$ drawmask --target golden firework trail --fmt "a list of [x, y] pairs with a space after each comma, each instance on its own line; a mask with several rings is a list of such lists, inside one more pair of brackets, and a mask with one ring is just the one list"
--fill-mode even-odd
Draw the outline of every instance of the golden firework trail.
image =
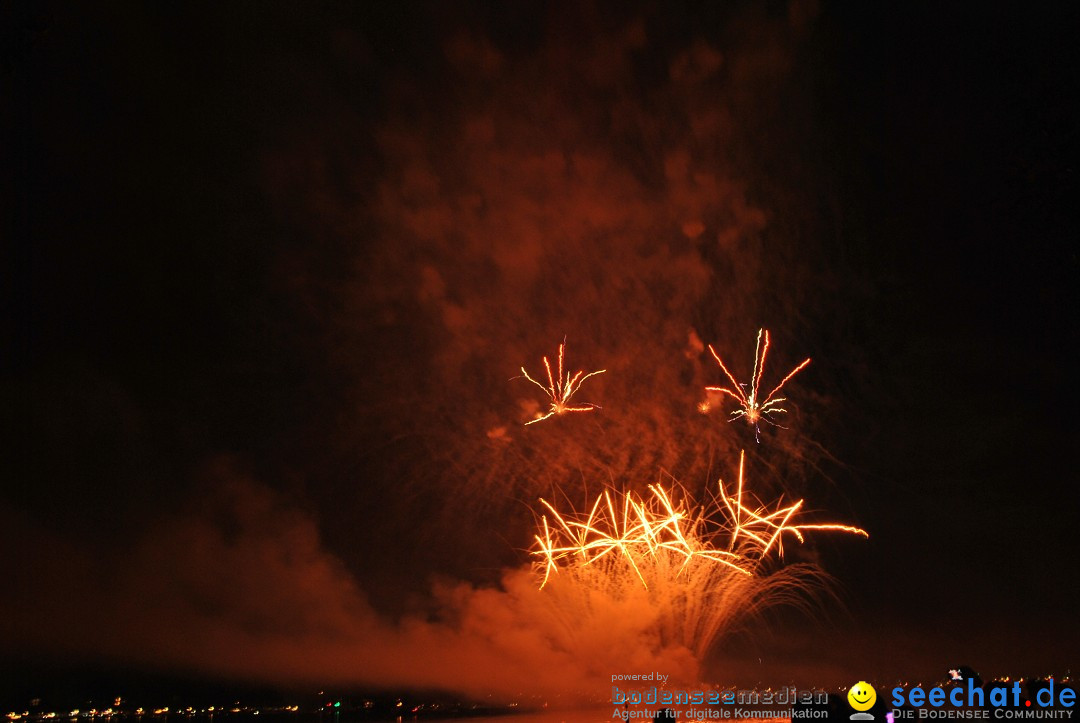
[[744, 574], [752, 574], [739, 565], [740, 555], [704, 544], [697, 530], [701, 521], [691, 519], [684, 506], [673, 504], [671, 495], [660, 485], [650, 485], [651, 498], [642, 499], [630, 492], [622, 494], [622, 504], [617, 507], [609, 489], [596, 499], [587, 517], [564, 517], [548, 502], [541, 498], [540, 502], [551, 514], [557, 525], [553, 533], [546, 514], [541, 516], [542, 533], [535, 536], [539, 548], [532, 553], [543, 558], [544, 577], [540, 587], [545, 586], [552, 572], [557, 572], [561, 561], [584, 566], [592, 565], [612, 553], [623, 558], [647, 589], [648, 583], [640, 568], [661, 553], [671, 552], [682, 559], [682, 568], [699, 559], [726, 565]]
[[776, 387], [762, 398], [760, 394], [760, 386], [770, 343], [768, 330], [759, 329], [756, 346], [754, 368], [749, 395], [745, 389], [745, 385], [738, 382], [724, 364], [712, 345], [708, 347], [712, 355], [731, 383], [731, 387], [708, 386], [704, 389], [730, 396], [739, 404], [739, 408], [732, 413], [730, 421], [744, 416], [748, 423], [754, 427], [756, 440], [760, 443], [760, 421], [765, 421], [778, 427], [767, 416], [788, 411], [779, 406], [787, 398], [775, 396], [789, 380], [810, 363], [811, 359], [807, 358], [786, 375]]
[[782, 506], [782, 498], [776, 501], [774, 510], [770, 511], [768, 505], [761, 505], [751, 508], [744, 505], [744, 498], [751, 497], [750, 493], [744, 493], [744, 473], [745, 451], [740, 453], [738, 480], [735, 497], [728, 496], [722, 480], [718, 483], [719, 497], [730, 517], [731, 533], [729, 549], [734, 548], [740, 536], [747, 538], [760, 547], [757, 556], [764, 558], [775, 545], [779, 556], [783, 558], [783, 532], [792, 533], [800, 543], [804, 542], [803, 531], [813, 530], [846, 532], [869, 538], [868, 533], [859, 527], [835, 523], [789, 524], [803, 507], [804, 500], [800, 499], [787, 506]]
[[[768, 505], [747, 506], [746, 501], [754, 496], [744, 488], [744, 451], [740, 456], [738, 483], [734, 497], [728, 495], [722, 481], [718, 482], [720, 503], [712, 511], [700, 506], [695, 513], [661, 485], [649, 485], [650, 496], [642, 498], [631, 492], [624, 492], [618, 505], [610, 489], [595, 500], [587, 515], [563, 515], [544, 499], [539, 500], [551, 516], [550, 524], [547, 513], [541, 514], [534, 555], [538, 569], [542, 569], [541, 590], [554, 574], [566, 566], [589, 567], [610, 556], [621, 558], [646, 588], [655, 571], [657, 558], [664, 557], [666, 569], [678, 577], [689, 565], [700, 562], [725, 566], [738, 573], [753, 576], [773, 548], [782, 557], [782, 536], [786, 531], [803, 543], [805, 531], [838, 531], [869, 537], [862, 528], [834, 523], [794, 524], [804, 503], [802, 499], [784, 507], [778, 498], [772, 511]], [[726, 513], [724, 521], [712, 521], [718, 513]], [[673, 559], [681, 563], [673, 568], [668, 563]]]
[[570, 400], [580, 388], [583, 382], [589, 378], [606, 372], [606, 370], [593, 371], [587, 374], [582, 370], [571, 376], [569, 372], [564, 372], [565, 340], [559, 346], [557, 373], [553, 374], [551, 366], [547, 357], [542, 357], [549, 385], [545, 386], [531, 377], [525, 369], [521, 367], [524, 378], [543, 390], [550, 400], [550, 405], [547, 413], [525, 423], [527, 426], [547, 419], [553, 416], [571, 412], [587, 412], [600, 408], [597, 404], [585, 403], [570, 404]]
[[761, 504], [744, 485], [744, 459], [741, 455], [738, 483], [732, 496], [720, 481], [718, 494], [706, 505], [696, 506], [682, 487], [654, 484], [644, 496], [607, 490], [593, 501], [587, 513], [561, 513], [544, 499], [531, 552], [539, 586], [549, 603], [546, 614], [569, 640], [587, 639], [612, 625], [612, 616], [645, 615], [662, 645], [680, 645], [702, 659], [719, 639], [736, 628], [741, 621], [773, 605], [787, 604], [806, 608], [814, 593], [827, 589], [827, 578], [816, 566], [804, 563], [776, 566], [785, 532], [802, 542], [808, 530], [838, 531], [867, 536], [864, 530], [849, 525], [799, 522], [804, 500], [785, 505], [779, 500], [769, 505]]

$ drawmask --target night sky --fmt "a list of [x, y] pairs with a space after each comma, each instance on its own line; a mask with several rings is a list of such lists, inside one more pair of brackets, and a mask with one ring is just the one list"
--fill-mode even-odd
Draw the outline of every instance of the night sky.
[[[702, 663], [702, 676], [721, 682], [832, 685], [858, 680], [933, 679], [962, 663], [990, 676], [1063, 673], [1080, 663], [1076, 388], [1078, 20], [1075, 4], [1018, 4], [1003, 10], [795, 1], [788, 3], [352, 3], [15, 4], [0, 11], [5, 237], [14, 240], [0, 263], [5, 460], [0, 505], [0, 654], [5, 670], [64, 661], [273, 683], [447, 688], [477, 694], [584, 681], [611, 668], [604, 655], [566, 667], [547, 641], [526, 634], [536, 596], [524, 593], [536, 498], [556, 494], [579, 504], [606, 484], [640, 490], [666, 472], [697, 493], [735, 474], [739, 449], [747, 449], [748, 477], [766, 491], [804, 495], [814, 513], [866, 527], [870, 540], [820, 535], [788, 551], [791, 562], [817, 562], [837, 580], [812, 617], [781, 610], [744, 626]], [[705, 386], [723, 382], [704, 345], [711, 344], [746, 378], [758, 327], [772, 331], [770, 375], [814, 359], [788, 387], [787, 429], [752, 429], [695, 411]], [[535, 369], [566, 337], [572, 369], [608, 369], [581, 391], [604, 409], [524, 427], [543, 402], [518, 369]], [[649, 660], [648, 631], [630, 631], [622, 641]]]

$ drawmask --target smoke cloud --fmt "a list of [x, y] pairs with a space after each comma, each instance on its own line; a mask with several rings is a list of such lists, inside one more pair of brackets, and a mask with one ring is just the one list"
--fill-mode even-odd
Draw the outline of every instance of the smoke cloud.
[[[256, 679], [440, 688], [510, 697], [531, 691], [595, 694], [614, 671], [654, 667], [693, 681], [705, 662], [657, 637], [649, 606], [624, 601], [596, 629], [561, 630], [527, 565], [535, 499], [554, 490], [575, 505], [606, 484], [638, 489], [668, 472], [694, 489], [734, 473], [737, 449], [754, 446], [752, 429], [697, 410], [706, 385], [723, 381], [705, 346], [720, 348], [738, 377], [748, 378], [757, 328], [773, 329], [775, 374], [809, 354], [799, 324], [811, 281], [795, 262], [807, 245], [790, 213], [779, 223], [770, 206], [792, 209], [791, 193], [755, 166], [757, 154], [774, 141], [783, 147], [780, 95], [814, 14], [813, 3], [792, 3], [790, 12], [772, 18], [757, 10], [716, 10], [707, 23], [679, 15], [554, 6], [547, 11], [508, 9], [509, 18], [447, 23], [430, 7], [398, 44], [354, 28], [323, 28], [330, 63], [292, 63], [283, 81], [303, 90], [308, 113], [259, 129], [258, 177], [279, 234], [300, 240], [276, 249], [267, 273], [289, 303], [289, 321], [267, 326], [308, 365], [293, 373], [298, 421], [265, 444], [265, 459], [243, 459], [258, 475], [218, 465], [175, 512], [156, 511], [119, 542], [90, 544], [76, 532], [60, 533], [17, 510], [6, 510], [5, 549], [30, 535], [37, 541], [26, 559], [4, 556], [14, 593], [3, 602], [4, 637], [22, 646]], [[830, 399], [792, 381], [788, 432], [763, 431], [770, 453], [750, 453], [765, 491], [799, 485], [826, 458], [803, 407], [823, 408]], [[547, 403], [520, 375], [523, 366], [535, 376], [565, 338], [569, 370], [607, 369], [580, 392], [601, 409], [525, 427]]]
[[[767, 204], [787, 193], [755, 169], [750, 151], [778, 122], [774, 96], [788, 74], [812, 11], [772, 19], [745, 12], [719, 17], [707, 31], [660, 14], [602, 16], [595, 10], [560, 8], [535, 18], [524, 38], [447, 23], [420, 68], [383, 59], [380, 115], [370, 123], [370, 155], [361, 161], [349, 136], [299, 133], [266, 153], [264, 182], [268, 194], [317, 250], [338, 252], [341, 264], [327, 272], [324, 255], [305, 248], [287, 260], [284, 282], [318, 322], [314, 346], [341, 402], [324, 432], [326, 453], [362, 468], [367, 480], [354, 502], [388, 510], [387, 519], [399, 520], [422, 511], [429, 542], [459, 529], [462, 518], [496, 527], [517, 547], [528, 546], [529, 504], [555, 487], [577, 504], [603, 483], [642, 487], [664, 471], [695, 487], [712, 483], [753, 435], [747, 425], [728, 425], [716, 398], [710, 415], [698, 413], [705, 386], [723, 379], [705, 344], [715, 344], [742, 378], [750, 376], [755, 334], [763, 324], [775, 332], [771, 374], [781, 374], [810, 353], [797, 323], [803, 298], [789, 289], [809, 285], [792, 260], [802, 252], [788, 222], [774, 231]], [[772, 489], [800, 485], [825, 459], [803, 407], [822, 408], [829, 401], [794, 381], [788, 419], [796, 431], [767, 437], [775, 451], [758, 469]], [[542, 393], [522, 378], [522, 366], [536, 378], [565, 338], [569, 370], [608, 370], [588, 381], [579, 398], [603, 409], [523, 427], [548, 407]], [[509, 561], [480, 548], [461, 555], [480, 568]]]
[[5, 547], [32, 535], [38, 542], [30, 559], [5, 558], [1, 571], [10, 588], [2, 607], [3, 637], [17, 650], [46, 645], [82, 659], [119, 661], [130, 664], [295, 685], [305, 683], [444, 690], [534, 702], [551, 695], [596, 696], [613, 670], [644, 669], [660, 664], [681, 679], [694, 677], [697, 665], [687, 649], [665, 649], [652, 629], [654, 611], [632, 602], [607, 611], [603, 628], [569, 631], [544, 622], [555, 612], [529, 569], [505, 571], [499, 587], [477, 587], [464, 583], [441, 583], [434, 588], [430, 611], [407, 614], [396, 621], [377, 615], [355, 579], [321, 543], [315, 522], [266, 488], [223, 468], [213, 477], [217, 485], [202, 501], [180, 514], [166, 515], [127, 549], [90, 548], [59, 536], [42, 536], [27, 519], [19, 523], [9, 511], [5, 516]]

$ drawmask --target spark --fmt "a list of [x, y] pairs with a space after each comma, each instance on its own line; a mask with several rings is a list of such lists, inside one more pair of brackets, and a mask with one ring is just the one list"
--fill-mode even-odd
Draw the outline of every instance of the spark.
[[838, 531], [869, 537], [866, 531], [858, 527], [834, 523], [802, 524], [788, 524], [802, 509], [804, 501], [800, 499], [787, 506], [782, 506], [782, 498], [776, 501], [774, 511], [769, 511], [768, 505], [760, 505], [752, 509], [744, 505], [744, 474], [745, 452], [740, 452], [738, 480], [735, 497], [728, 497], [722, 481], [718, 483], [720, 499], [731, 517], [731, 538], [729, 546], [733, 547], [740, 536], [748, 538], [761, 547], [758, 556], [765, 557], [775, 545], [779, 556], [783, 558], [783, 532], [790, 532], [800, 543], [804, 542], [803, 530]]
[[620, 514], [609, 489], [596, 499], [588, 515], [577, 519], [564, 517], [546, 500], [540, 499], [558, 525], [554, 539], [546, 514], [541, 517], [543, 536], [535, 535], [539, 548], [533, 554], [544, 558], [544, 578], [540, 586], [543, 590], [552, 572], [558, 572], [558, 562], [569, 559], [585, 566], [592, 565], [613, 552], [622, 557], [633, 570], [645, 588], [649, 586], [639, 564], [669, 551], [682, 558], [682, 569], [697, 558], [726, 565], [745, 574], [751, 574], [736, 563], [741, 558], [737, 553], [712, 548], [695, 534], [700, 520], [693, 520], [683, 506], [674, 504], [671, 496], [661, 485], [649, 485], [651, 497], [642, 499], [631, 492], [623, 493]]
[[664, 640], [681, 643], [700, 657], [741, 618], [780, 602], [804, 605], [808, 593], [824, 585], [821, 570], [805, 563], [777, 567], [776, 561], [783, 558], [782, 544], [785, 533], [802, 542], [809, 531], [837, 531], [868, 537], [866, 531], [850, 525], [800, 522], [805, 501], [762, 503], [746, 488], [744, 478], [745, 456], [740, 456], [738, 484], [732, 496], [719, 481], [719, 491], [707, 504], [697, 505], [681, 485], [650, 484], [646, 495], [607, 489], [591, 503], [587, 513], [561, 513], [544, 498], [531, 553], [540, 589], [549, 595], [568, 629], [583, 629], [592, 623], [603, 625], [603, 620], [590, 620], [599, 610], [639, 603], [654, 611]]
[[527, 426], [547, 419], [553, 416], [571, 412], [587, 412], [600, 408], [598, 404], [586, 403], [578, 403], [572, 406], [569, 402], [573, 396], [580, 388], [583, 382], [589, 378], [606, 372], [606, 370], [593, 371], [587, 374], [582, 370], [571, 376], [569, 371], [564, 373], [565, 339], [559, 347], [557, 373], [553, 375], [551, 366], [547, 357], [542, 357], [549, 385], [545, 386], [531, 377], [525, 369], [521, 367], [524, 378], [543, 390], [550, 400], [550, 405], [547, 413], [525, 423]]
[[[725, 565], [740, 573], [753, 575], [754, 561], [764, 559], [774, 547], [782, 558], [782, 534], [788, 532], [804, 543], [803, 530], [838, 531], [869, 537], [862, 528], [834, 523], [792, 524], [805, 502], [800, 499], [785, 507], [781, 496], [771, 512], [768, 505], [747, 506], [744, 501], [753, 497], [744, 484], [745, 452], [740, 452], [737, 490], [733, 497], [728, 495], [721, 479], [718, 483], [720, 504], [710, 511], [701, 506], [693, 513], [685, 502], [676, 503], [677, 496], [659, 484], [647, 486], [652, 496], [642, 498], [632, 492], [623, 492], [621, 503], [617, 505], [611, 489], [607, 489], [596, 499], [587, 515], [562, 515], [548, 500], [539, 499], [555, 523], [554, 530], [545, 513], [540, 516], [540, 533], [534, 536], [538, 548], [531, 553], [542, 559], [543, 575], [541, 590], [564, 560], [588, 567], [611, 553], [623, 558], [646, 589], [649, 585], [641, 569], [651, 559], [671, 551], [682, 559], [681, 569], [698, 560]], [[711, 522], [718, 512], [726, 512], [726, 519], [719, 523]], [[725, 536], [729, 537], [726, 546], [720, 547], [715, 544]], [[750, 542], [740, 546], [740, 538]]]
[[731, 387], [708, 386], [706, 390], [728, 395], [739, 404], [739, 408], [732, 413], [729, 422], [742, 416], [754, 427], [756, 440], [760, 443], [760, 422], [764, 421], [775, 426], [780, 426], [770, 420], [767, 416], [788, 411], [780, 406], [787, 398], [775, 396], [787, 382], [810, 363], [811, 359], [807, 358], [787, 374], [775, 388], [762, 398], [760, 394], [760, 386], [770, 343], [768, 330], [759, 329], [756, 345], [754, 369], [749, 394], [745, 390], [745, 384], [738, 383], [711, 345], [707, 347], [731, 383]]

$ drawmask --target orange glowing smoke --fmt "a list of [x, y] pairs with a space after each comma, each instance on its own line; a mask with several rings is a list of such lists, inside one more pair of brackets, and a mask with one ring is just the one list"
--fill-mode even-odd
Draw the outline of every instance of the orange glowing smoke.
[[739, 404], [739, 408], [732, 413], [731, 420], [744, 416], [748, 423], [754, 426], [756, 438], [760, 442], [759, 422], [763, 420], [778, 427], [767, 416], [788, 411], [779, 406], [787, 398], [775, 396], [789, 380], [810, 363], [811, 359], [807, 358], [784, 377], [778, 385], [763, 399], [760, 395], [760, 386], [770, 342], [767, 330], [759, 329], [756, 346], [754, 368], [749, 395], [745, 390], [745, 385], [739, 383], [727, 368], [713, 347], [709, 345], [709, 350], [731, 383], [731, 387], [706, 387], [706, 391], [712, 391], [728, 395]]
[[594, 371], [586, 374], [582, 369], [571, 377], [569, 372], [564, 372], [564, 360], [566, 341], [559, 346], [557, 375], [553, 375], [551, 366], [546, 355], [543, 359], [549, 385], [545, 386], [533, 379], [522, 366], [521, 370], [524, 378], [543, 390], [550, 400], [550, 405], [547, 413], [526, 423], [526, 426], [545, 420], [553, 416], [569, 412], [587, 412], [600, 408], [599, 405], [588, 403], [578, 403], [574, 407], [569, 404], [571, 397], [577, 392], [584, 381], [591, 377], [604, 373], [606, 370]]

